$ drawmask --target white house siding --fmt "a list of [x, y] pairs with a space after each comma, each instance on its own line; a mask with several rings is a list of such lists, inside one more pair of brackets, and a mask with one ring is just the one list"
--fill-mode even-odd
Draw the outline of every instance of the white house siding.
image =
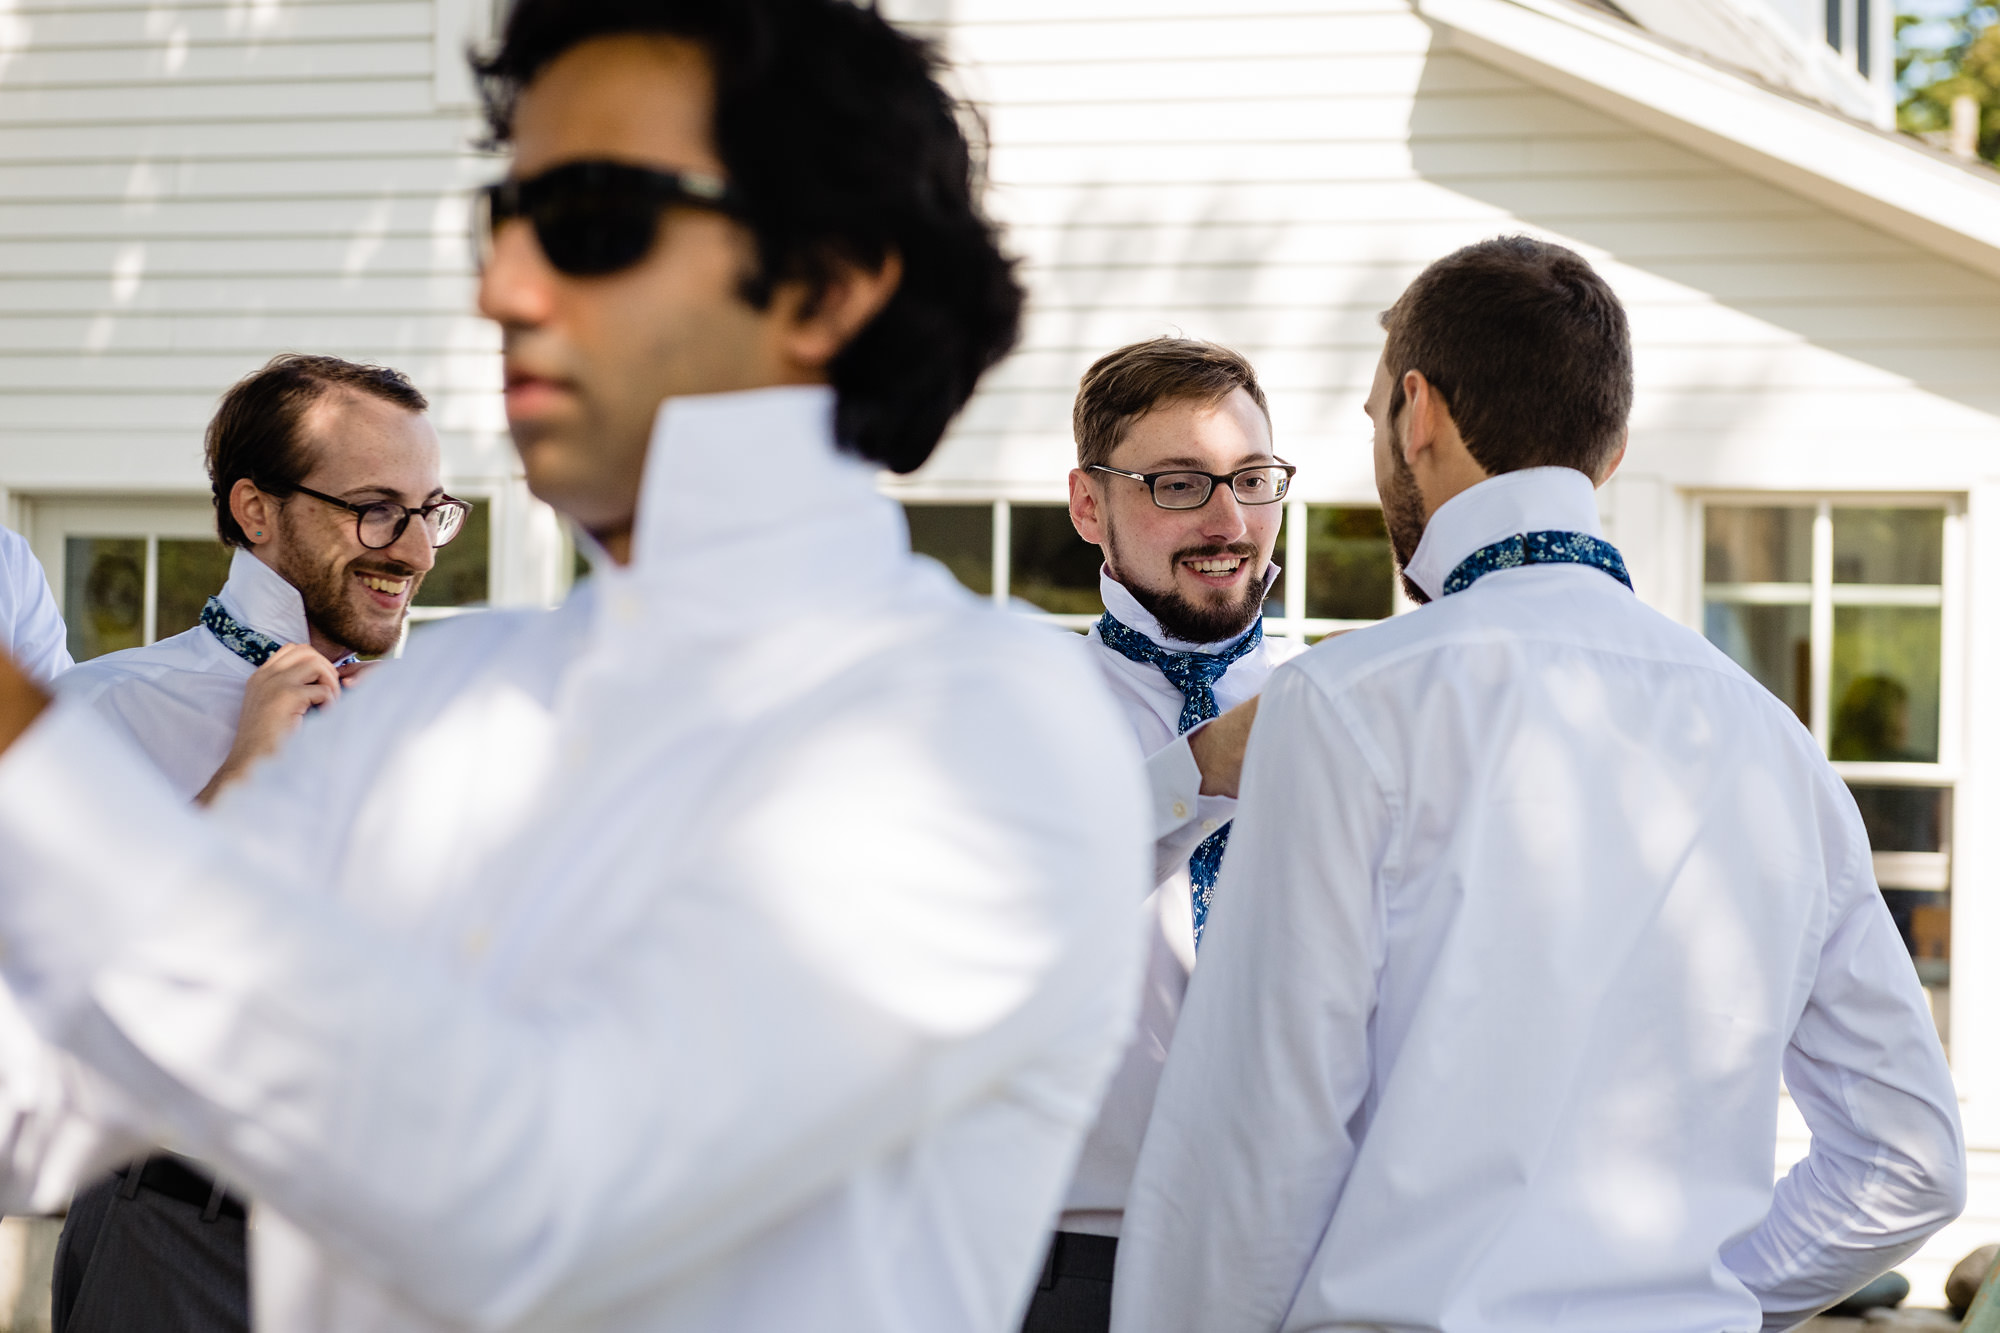
[[555, 526], [518, 487], [498, 402], [494, 333], [472, 313], [465, 191], [497, 168], [470, 149], [478, 130], [466, 80], [451, 64], [481, 1], [382, 0], [218, 0], [212, 3], [25, 3], [0, 3], [0, 486], [15, 500], [14, 517], [31, 517], [33, 500], [63, 494], [200, 494], [200, 434], [221, 390], [279, 350], [322, 352], [389, 363], [406, 371], [432, 398], [450, 485], [496, 504], [494, 592], [499, 601], [533, 601], [550, 594], [559, 564]]
[[[1609, 522], [1650, 602], [1698, 624], [1694, 496], [1719, 490], [1933, 492], [1970, 499], [1972, 597], [2000, 580], [1991, 515], [2000, 509], [2000, 283], [1453, 51], [1399, 0], [1260, 0], [1254, 7], [1162, 0], [905, 0], [901, 12], [947, 42], [966, 92], [986, 104], [992, 143], [992, 201], [1024, 261], [1033, 301], [1023, 348], [991, 377], [935, 463], [900, 487], [908, 496], [1059, 500], [1073, 455], [1067, 415], [1078, 376], [1093, 357], [1123, 342], [1171, 330], [1231, 343], [1253, 357], [1270, 392], [1279, 451], [1299, 465], [1298, 495], [1320, 504], [1373, 501], [1363, 400], [1381, 344], [1377, 315], [1428, 260], [1480, 238], [1521, 230], [1570, 243], [1597, 263], [1629, 305], [1637, 344], [1638, 396], [1630, 456], [1605, 498]], [[1938, 1304], [1949, 1263], [2000, 1231], [2000, 994], [1975, 963], [2000, 941], [1992, 851], [1976, 826], [2000, 739], [1993, 718], [1947, 710], [1946, 728], [1964, 756], [1954, 874], [1953, 1049], [1977, 1155], [1971, 1212], [1909, 1266], [1918, 1302]], [[1991, 613], [1947, 646], [1947, 678], [1992, 679], [2000, 647]], [[1803, 1129], [1788, 1118], [1787, 1155], [1803, 1150]]]

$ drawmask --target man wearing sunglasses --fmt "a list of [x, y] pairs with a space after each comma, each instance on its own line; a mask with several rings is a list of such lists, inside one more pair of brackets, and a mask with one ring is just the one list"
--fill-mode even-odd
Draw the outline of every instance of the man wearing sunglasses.
[[1107, 612], [1089, 635], [1107, 680], [1148, 760], [1154, 821], [1156, 889], [1147, 903], [1150, 954], [1137, 1027], [1083, 1152], [1023, 1333], [1101, 1333], [1109, 1327], [1112, 1268], [1126, 1199], [1180, 1002], [1196, 955], [1235, 806], [1235, 790], [1259, 692], [1274, 667], [1301, 649], [1295, 642], [1264, 638], [1262, 605], [1279, 571], [1271, 560], [1293, 469], [1274, 455], [1265, 397], [1252, 366], [1239, 353], [1211, 343], [1164, 336], [1122, 348], [1099, 359], [1083, 377], [1072, 415], [1079, 465], [1070, 474], [1070, 512], [1078, 533], [1104, 551], [1099, 589]]
[[[334, 703], [363, 656], [393, 650], [434, 551], [456, 535], [467, 507], [442, 493], [438, 442], [422, 394], [399, 371], [322, 356], [283, 355], [236, 384], [224, 395], [207, 431], [206, 454], [220, 540], [233, 551], [230, 575], [194, 628], [149, 646], [95, 658], [60, 678], [58, 694], [90, 709], [155, 764], [176, 796], [206, 803], [289, 737], [309, 710]], [[222, 1333], [249, 1327], [244, 1205], [193, 1162], [156, 1153], [77, 1193], [58, 1244], [52, 1307], [56, 1333]]]
[[914, 469], [1017, 330], [1022, 294], [977, 203], [970, 149], [927, 47], [845, 0], [520, 0], [483, 75], [495, 137], [512, 146], [510, 183], [485, 198], [481, 308], [501, 327], [509, 420], [529, 485], [587, 533], [597, 569], [561, 610], [464, 618], [301, 733], [202, 817], [173, 800], [86, 711], [46, 701], [0, 657], [0, 998], [66, 1055], [54, 1070], [13, 1058], [0, 1020], [0, 1095], [16, 1102], [8, 1184], [29, 1198], [62, 1132], [29, 1096], [44, 1078], [86, 1088], [92, 1120], [195, 1152], [253, 1199], [256, 1325], [290, 1333], [467, 1329], [1008, 1333], [1021, 1317], [1060, 1193], [1128, 1030], [1141, 955], [1133, 914], [1146, 885], [1144, 781], [1103, 686], [1075, 643], [981, 603], [909, 552], [901, 509], [879, 493], [880, 469]]

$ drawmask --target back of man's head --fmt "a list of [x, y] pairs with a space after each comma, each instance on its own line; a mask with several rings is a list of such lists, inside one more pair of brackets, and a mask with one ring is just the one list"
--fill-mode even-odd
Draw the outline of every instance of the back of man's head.
[[1626, 312], [1607, 283], [1575, 251], [1525, 236], [1507, 236], [1467, 246], [1431, 264], [1381, 318], [1387, 334], [1384, 358], [1392, 383], [1391, 418], [1404, 408], [1403, 378], [1410, 369], [1421, 372], [1445, 403], [1473, 459], [1491, 475], [1544, 465], [1570, 467], [1596, 478], [1623, 445], [1633, 397], [1632, 351]]
[[520, 0], [509, 17], [500, 49], [478, 64], [492, 139], [508, 142], [519, 94], [553, 61], [588, 40], [612, 36], [661, 35], [692, 41], [707, 53], [715, 80], [715, 145], [756, 241], [759, 265], [744, 277], [743, 296], [762, 310], [781, 281], [824, 285], [840, 262], [873, 269], [892, 255], [901, 262], [901, 279], [887, 305], [838, 353], [829, 370], [838, 401], [835, 430], [842, 447], [901, 473], [923, 464], [983, 373], [1014, 345], [1023, 295], [978, 200], [979, 174], [954, 101], [938, 82], [939, 62], [930, 44], [894, 28], [875, 11], [843, 0]]
[[292, 494], [312, 470], [316, 460], [304, 427], [308, 411], [329, 395], [344, 392], [368, 395], [415, 414], [428, 409], [427, 399], [401, 371], [376, 365], [357, 363], [330, 356], [282, 354], [226, 391], [206, 431], [205, 454], [216, 512], [218, 534], [224, 545], [249, 548], [251, 544], [232, 510], [230, 497], [238, 481], [247, 479], [266, 494], [281, 498]]
[[1177, 337], [1157, 337], [1116, 349], [1097, 360], [1083, 376], [1073, 408], [1073, 429], [1080, 469], [1106, 464], [1134, 421], [1165, 402], [1190, 401], [1206, 405], [1218, 403], [1239, 388], [1245, 391], [1269, 421], [1269, 406], [1253, 367], [1239, 352], [1215, 343]]

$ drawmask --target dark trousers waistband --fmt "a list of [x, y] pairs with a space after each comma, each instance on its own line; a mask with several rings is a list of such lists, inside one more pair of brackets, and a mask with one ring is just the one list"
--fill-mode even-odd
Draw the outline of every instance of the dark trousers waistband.
[[1059, 1278], [1079, 1278], [1109, 1283], [1113, 1280], [1117, 1238], [1067, 1232], [1056, 1232], [1046, 1258], [1040, 1285], [1043, 1290], [1052, 1289]]
[[133, 1176], [133, 1165], [114, 1173], [126, 1182], [121, 1191], [129, 1198], [143, 1188], [203, 1210], [204, 1220], [213, 1220], [217, 1217], [244, 1219], [248, 1211], [242, 1201], [224, 1191], [218, 1183], [180, 1158], [156, 1154], [138, 1165], [137, 1177]]

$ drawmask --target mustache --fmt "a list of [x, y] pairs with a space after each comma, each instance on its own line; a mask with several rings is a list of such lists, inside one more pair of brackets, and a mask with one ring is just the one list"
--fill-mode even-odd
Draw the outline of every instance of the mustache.
[[351, 573], [374, 575], [387, 578], [415, 578], [419, 572], [414, 567], [398, 561], [386, 562], [382, 564], [366, 564], [360, 561], [350, 562], [347, 568]]
[[1236, 556], [1248, 561], [1257, 558], [1258, 549], [1255, 544], [1246, 541], [1228, 544], [1208, 544], [1177, 550], [1171, 558], [1171, 564], [1177, 565], [1185, 560]]

